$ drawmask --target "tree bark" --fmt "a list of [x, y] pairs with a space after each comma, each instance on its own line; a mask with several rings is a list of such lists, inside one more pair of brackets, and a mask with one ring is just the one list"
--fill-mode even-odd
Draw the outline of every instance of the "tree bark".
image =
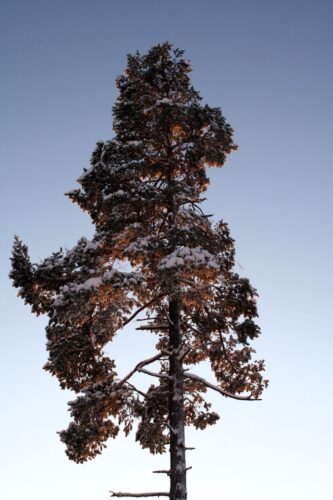
[[181, 337], [179, 324], [180, 310], [180, 300], [176, 297], [171, 297], [169, 303], [169, 319], [170, 323], [169, 352], [169, 412], [170, 434], [170, 500], [187, 500], [186, 478], [185, 427], [184, 416], [184, 388], [183, 365], [180, 354], [181, 348]]

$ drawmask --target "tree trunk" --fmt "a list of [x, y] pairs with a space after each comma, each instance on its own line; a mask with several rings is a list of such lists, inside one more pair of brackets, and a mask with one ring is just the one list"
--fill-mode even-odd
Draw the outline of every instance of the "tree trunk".
[[170, 352], [169, 359], [169, 374], [170, 378], [169, 385], [169, 412], [170, 434], [170, 500], [187, 500], [186, 480], [185, 432], [184, 413], [184, 395], [183, 372], [183, 364], [180, 356], [181, 346], [181, 339], [179, 323], [180, 311], [180, 302], [177, 297], [169, 300], [169, 315], [170, 327], [169, 348]]

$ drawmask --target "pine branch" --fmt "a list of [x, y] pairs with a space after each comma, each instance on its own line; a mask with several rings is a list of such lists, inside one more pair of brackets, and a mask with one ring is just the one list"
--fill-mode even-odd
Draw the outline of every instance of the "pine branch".
[[161, 294], [144, 304], [123, 323], [123, 327], [124, 327], [128, 324], [141, 312], [155, 302], [161, 298], [165, 296], [165, 294]]
[[239, 373], [240, 371], [234, 364], [230, 359], [225, 346], [222, 334], [219, 330], [219, 335], [221, 347], [225, 357], [230, 365], [235, 371]]
[[158, 360], [164, 354], [160, 353], [159, 353], [154, 356], [138, 363], [131, 372], [130, 372], [122, 379], [116, 384], [116, 388], [118, 389], [120, 387], [136, 373], [141, 371], [141, 367], [145, 366], [154, 362]]
[[170, 495], [169, 493], [165, 492], [158, 492], [136, 493], [116, 492], [111, 491], [111, 497], [156, 497], [165, 496], [169, 497]]
[[186, 372], [185, 374], [184, 372], [184, 377], [199, 381], [200, 382], [206, 386], [206, 387], [216, 391], [223, 395], [223, 396], [238, 400], [253, 401], [258, 401], [262, 399], [252, 398], [251, 399], [251, 395], [247, 397], [239, 396], [235, 394], [233, 394], [223, 389], [218, 386], [211, 383], [207, 381], [201, 377], [195, 374], [193, 374]]

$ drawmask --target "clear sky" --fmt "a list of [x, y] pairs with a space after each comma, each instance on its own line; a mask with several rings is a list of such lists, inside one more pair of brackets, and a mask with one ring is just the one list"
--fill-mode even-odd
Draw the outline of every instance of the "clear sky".
[[[332, 47], [333, 3], [329, 0], [204, 0], [115, 0], [3, 0], [1, 11], [1, 237], [1, 377], [0, 496], [5, 500], [101, 500], [109, 498], [108, 490], [142, 491], [167, 488], [166, 479], [150, 472], [166, 465], [167, 456], [151, 456], [130, 438], [112, 441], [103, 455], [83, 466], [69, 462], [56, 432], [68, 426], [67, 400], [74, 397], [60, 390], [55, 379], [41, 369], [46, 360], [44, 318], [35, 318], [21, 301], [7, 279], [12, 238], [17, 232], [28, 245], [34, 262], [47, 256], [61, 246], [71, 248], [80, 236], [92, 237], [92, 227], [87, 217], [62, 194], [76, 187], [75, 180], [88, 163], [96, 141], [112, 138], [111, 108], [116, 96], [115, 77], [125, 69], [127, 52], [146, 51], [153, 45], [168, 40], [185, 51], [193, 66], [193, 82], [207, 104], [220, 106], [234, 129], [239, 151], [231, 156], [225, 168], [212, 171], [206, 210], [228, 221], [236, 243], [239, 272], [250, 277], [260, 294], [259, 307], [262, 338], [256, 345], [259, 357], [267, 359], [267, 376], [272, 380], [261, 403], [237, 402], [211, 395], [215, 410], [222, 415], [217, 425], [203, 432], [188, 432], [187, 444], [197, 449], [188, 453], [188, 463], [194, 467], [188, 474], [189, 500], [215, 499], [240, 500], [330, 500], [332, 496], [332, 364], [333, 348], [331, 318], [332, 306], [332, 144], [333, 88]], [[144, 334], [127, 330], [117, 340], [113, 351], [123, 372], [140, 357], [151, 354], [151, 344]]]

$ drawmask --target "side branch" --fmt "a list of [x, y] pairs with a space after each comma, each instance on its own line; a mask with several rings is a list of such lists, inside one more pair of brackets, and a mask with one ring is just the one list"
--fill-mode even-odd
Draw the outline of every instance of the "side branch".
[[171, 377], [167, 376], [169, 375], [163, 374], [152, 372], [148, 370], [141, 368], [140, 367], [137, 371], [141, 373], [144, 373], [154, 377], [160, 378], [164, 378], [168, 379]]
[[165, 294], [161, 294], [159, 295], [148, 302], [144, 304], [139, 308], [123, 323], [122, 327], [124, 327], [128, 324], [141, 312], [150, 305], [152, 304], [161, 298], [165, 296]]
[[112, 492], [111, 490], [111, 497], [156, 497], [165, 496], [169, 497], [170, 496], [169, 493], [165, 492], [154, 492], [148, 493], [150, 492], [144, 493], [136, 493], [116, 492]]
[[251, 398], [251, 395], [247, 397], [239, 396], [231, 393], [223, 389], [216, 385], [212, 384], [201, 377], [197, 375], [186, 372], [185, 371], [184, 376], [185, 378], [189, 378], [196, 381], [200, 382], [208, 388], [209, 388], [218, 392], [223, 395], [223, 396], [233, 398], [231, 399], [250, 401], [259, 401], [260, 399]]
[[121, 387], [128, 380], [137, 372], [140, 372], [142, 367], [146, 365], [150, 364], [159, 359], [160, 359], [163, 354], [159, 353], [154, 356], [150, 358], [148, 358], [138, 363], [131, 372], [130, 372], [122, 379], [116, 384], [117, 388]]

